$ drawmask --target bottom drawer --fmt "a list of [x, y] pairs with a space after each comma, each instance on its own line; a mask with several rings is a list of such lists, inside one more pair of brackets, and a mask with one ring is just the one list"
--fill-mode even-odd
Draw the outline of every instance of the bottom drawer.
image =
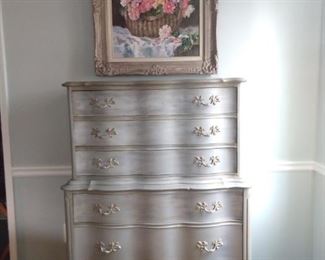
[[103, 259], [126, 260], [197, 260], [201, 259], [208, 260], [243, 260], [243, 226], [239, 223], [213, 225], [211, 226], [196, 226], [164, 228], [144, 228], [140, 227], [122, 228], [114, 228], [110, 229], [101, 227], [84, 227], [80, 226], [73, 228], [73, 239], [72, 246], [73, 258], [70, 260], [99, 260]]
[[182, 223], [195, 224], [204, 224], [216, 222], [235, 221], [241, 221], [243, 218], [243, 190], [239, 189], [229, 189], [225, 190], [195, 191], [183, 191], [185, 190], [155, 192], [143, 191], [111, 192], [96, 193], [92, 191], [87, 193], [81, 192], [73, 194], [73, 217], [74, 223], [89, 223], [113, 225], [121, 225], [150, 224], [154, 225], [169, 224], [169, 225]]

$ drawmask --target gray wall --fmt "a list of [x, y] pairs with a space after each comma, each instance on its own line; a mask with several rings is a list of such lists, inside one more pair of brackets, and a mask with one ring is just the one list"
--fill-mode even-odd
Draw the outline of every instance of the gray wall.
[[[314, 201], [314, 260], [321, 260], [325, 259], [325, 195], [325, 175], [316, 174], [315, 178]], [[317, 161], [323, 165], [324, 165], [325, 161], [325, 0], [323, 0], [322, 26], [322, 43], [321, 52], [320, 73], [319, 96], [318, 103], [319, 107], [318, 112], [318, 119], [317, 148]]]
[[313, 260], [325, 260], [325, 246], [324, 248], [325, 242], [325, 176], [320, 174], [315, 174], [314, 183], [314, 200], [313, 198], [314, 206], [314, 216], [313, 225], [314, 229], [313, 236]]
[[313, 198], [312, 196], [314, 187], [313, 176], [310, 172], [293, 172], [289, 173], [281, 172], [276, 172], [262, 176], [264, 180], [259, 186], [253, 186], [250, 204], [251, 205], [251, 228], [252, 260], [313, 260], [313, 250], [312, 246], [313, 234]]
[[318, 139], [317, 146], [317, 160], [322, 163], [324, 164], [325, 162], [325, 0], [323, 0], [323, 4], [322, 11], [323, 9], [322, 22], [322, 35], [321, 44], [322, 42], [320, 57], [321, 55], [320, 66], [320, 78], [319, 88], [318, 111], [318, 124], [317, 141]]
[[[320, 1], [296, 1], [280, 0], [258, 1], [254, 0], [236, 1], [221, 0], [218, 22], [218, 46], [220, 57], [220, 76], [244, 76], [249, 82], [242, 87], [241, 113], [242, 117], [241, 160], [242, 170], [252, 181], [252, 254], [254, 260], [311, 260], [313, 244], [313, 203], [322, 203], [314, 201], [313, 191], [317, 183], [311, 172], [272, 172], [267, 169], [277, 161], [306, 161], [315, 159], [317, 120], [325, 114], [316, 115], [319, 79], [321, 15]], [[86, 0], [12, 0], [2, 1], [9, 84], [10, 127], [13, 167], [53, 166], [69, 165], [70, 161], [66, 94], [60, 84], [67, 80], [94, 80], [93, 57], [93, 36], [90, 1]], [[18, 238], [19, 260], [48, 260], [64, 259], [64, 248], [62, 230], [64, 220], [63, 207], [63, 195], [59, 188], [67, 179], [65, 177], [15, 177], [15, 192]], [[317, 187], [317, 193], [322, 189]]]
[[93, 41], [91, 17], [91, 1], [60, 0], [56, 1], [47, 0], [41, 1], [26, 0], [22, 1], [2, 1], [8, 72], [12, 160], [13, 166], [62, 165], [70, 164], [66, 92], [60, 85], [67, 80], [93, 78]]
[[[236, 1], [221, 1], [218, 23], [218, 40], [220, 59], [220, 76], [244, 76], [248, 81], [243, 90], [243, 106], [242, 110], [243, 122], [243, 147], [251, 147], [244, 151], [248, 162], [262, 154], [273, 160], [309, 160], [314, 158], [315, 144], [318, 75], [319, 69], [320, 21], [321, 10], [319, 1], [294, 1], [280, 0], [258, 1], [254, 0]], [[33, 166], [63, 165], [70, 164], [66, 98], [64, 89], [59, 86], [65, 80], [84, 80], [95, 79], [93, 64], [93, 36], [90, 0], [44, 0], [40, 1], [30, 0], [2, 1], [9, 84], [10, 124], [13, 166]]]
[[67, 259], [66, 248], [63, 235], [64, 213], [64, 202], [63, 193], [60, 189], [63, 183], [67, 181], [68, 177], [42, 177], [34, 178], [28, 177], [26, 178], [23, 177], [15, 179], [16, 212], [18, 247], [18, 260], [63, 260]]

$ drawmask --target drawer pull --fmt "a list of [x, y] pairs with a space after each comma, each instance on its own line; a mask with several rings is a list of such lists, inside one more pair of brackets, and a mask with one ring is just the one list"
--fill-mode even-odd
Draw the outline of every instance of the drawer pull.
[[94, 158], [92, 164], [98, 169], [105, 169], [105, 170], [117, 167], [118, 165], [119, 167], [119, 162], [118, 160], [114, 158], [110, 158], [106, 160], [104, 160], [100, 158]]
[[223, 206], [222, 202], [218, 201], [212, 204], [212, 208], [210, 210], [208, 204], [205, 202], [198, 202], [196, 205], [196, 209], [198, 209], [199, 210], [201, 214], [206, 213], [212, 214], [217, 212], [223, 208]]
[[221, 102], [220, 97], [216, 95], [213, 95], [209, 97], [208, 101], [205, 101], [203, 97], [201, 96], [195, 96], [192, 101], [192, 103], [197, 105], [198, 106], [207, 106], [212, 105], [214, 106]]
[[110, 242], [107, 246], [104, 242], [101, 241], [97, 243], [97, 248], [99, 249], [100, 253], [108, 255], [109, 254], [114, 253], [122, 249], [122, 248], [119, 242], [115, 241]]
[[209, 250], [208, 245], [209, 247], [208, 242], [204, 241], [198, 241], [196, 245], [199, 250], [203, 253], [212, 253], [217, 251], [222, 248], [224, 244], [222, 240], [220, 238], [219, 240], [213, 241]]
[[120, 212], [120, 208], [115, 204], [111, 204], [111, 205], [106, 208], [108, 209], [103, 209], [103, 208], [100, 204], [96, 204], [95, 207], [95, 209], [100, 215], [105, 216], [111, 216], [109, 215], [115, 214], [119, 212]]
[[209, 162], [207, 162], [207, 160], [201, 156], [196, 156], [193, 161], [193, 164], [197, 166], [198, 167], [207, 167], [205, 168], [216, 166], [219, 162], [220, 164], [220, 160], [218, 156], [211, 156], [209, 160]]
[[218, 126], [211, 126], [209, 129], [209, 131], [206, 131], [203, 127], [199, 126], [200, 127], [195, 127], [193, 131], [193, 135], [194, 134], [199, 137], [202, 136], [206, 137], [210, 137], [212, 135], [214, 136], [218, 134], [219, 132], [220, 134], [220, 130]]
[[101, 131], [97, 128], [93, 128], [91, 132], [91, 136], [95, 136], [93, 137], [99, 139], [104, 139], [102, 138], [109, 136], [107, 137], [111, 138], [116, 135], [118, 134], [116, 130], [114, 129], [116, 128], [107, 128], [102, 135]]
[[97, 98], [90, 98], [90, 100], [89, 104], [92, 108], [94, 110], [106, 110], [112, 107], [112, 105], [114, 105], [116, 104], [113, 98], [106, 98], [102, 101], [101, 101]]

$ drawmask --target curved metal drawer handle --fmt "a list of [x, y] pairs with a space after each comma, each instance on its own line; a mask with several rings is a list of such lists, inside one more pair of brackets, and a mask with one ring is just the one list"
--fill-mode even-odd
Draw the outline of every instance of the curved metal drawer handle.
[[97, 98], [91, 97], [93, 98], [90, 98], [89, 104], [92, 108], [94, 110], [106, 110], [112, 107], [112, 105], [115, 105], [116, 103], [113, 98], [108, 97], [103, 99], [103, 101], [101, 101]]
[[96, 204], [95, 207], [95, 209], [100, 215], [105, 216], [109, 216], [113, 214], [115, 214], [119, 212], [120, 212], [120, 208], [115, 204], [112, 203], [111, 205], [106, 208], [108, 209], [103, 209], [103, 208], [100, 204]]
[[201, 126], [197, 126], [199, 127], [194, 127], [193, 134], [194, 134], [199, 137], [201, 136], [208, 137], [217, 135], [219, 132], [220, 134], [220, 130], [218, 126], [211, 126], [209, 129], [209, 131], [207, 131]]
[[221, 101], [219, 97], [220, 96], [215, 95], [211, 95], [208, 100], [209, 101], [205, 101], [203, 97], [201, 96], [195, 96], [192, 101], [192, 103], [197, 105], [198, 106], [205, 106], [214, 105], [212, 106], [218, 105], [216, 104], [221, 102]]
[[102, 131], [97, 128], [92, 128], [91, 135], [92, 136], [94, 136], [94, 138], [99, 139], [104, 139], [102, 138], [107, 137], [111, 138], [116, 135], [118, 135], [118, 134], [115, 128], [109, 128], [105, 129], [104, 133], [102, 133], [100, 132]]
[[219, 163], [221, 162], [218, 156], [212, 156], [209, 158], [209, 162], [207, 162], [207, 161], [204, 157], [200, 156], [196, 156], [195, 158], [194, 156], [193, 164], [197, 166], [198, 167], [206, 167], [206, 168], [210, 167], [215, 166]]
[[122, 249], [122, 247], [119, 242], [115, 241], [109, 242], [107, 246], [103, 241], [99, 241], [97, 244], [97, 248], [99, 249], [100, 253], [105, 254], [109, 254], [114, 253]]
[[205, 213], [212, 214], [217, 212], [223, 208], [223, 203], [221, 201], [217, 201], [212, 204], [212, 208], [210, 210], [208, 204], [205, 202], [198, 202], [196, 205], [196, 209], [200, 211], [201, 214]]
[[110, 158], [106, 160], [104, 160], [100, 158], [94, 158], [92, 164], [98, 169], [105, 169], [105, 170], [117, 167], [118, 165], [119, 167], [119, 162], [118, 160], [114, 158]]
[[222, 240], [220, 238], [219, 240], [213, 241], [211, 244], [211, 249], [208, 248], [208, 242], [204, 241], [198, 241], [196, 245], [197, 248], [203, 253], [213, 253], [217, 251], [222, 248], [224, 244]]

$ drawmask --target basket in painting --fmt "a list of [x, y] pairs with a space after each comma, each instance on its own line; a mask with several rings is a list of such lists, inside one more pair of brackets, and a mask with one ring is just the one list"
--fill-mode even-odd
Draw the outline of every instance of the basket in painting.
[[174, 14], [164, 14], [157, 16], [152, 16], [142, 17], [135, 21], [131, 20], [125, 11], [123, 16], [125, 20], [126, 26], [132, 35], [140, 37], [147, 37], [154, 38], [159, 37], [159, 29], [168, 24], [171, 28], [172, 32], [177, 31], [183, 18], [180, 11], [179, 11]]

